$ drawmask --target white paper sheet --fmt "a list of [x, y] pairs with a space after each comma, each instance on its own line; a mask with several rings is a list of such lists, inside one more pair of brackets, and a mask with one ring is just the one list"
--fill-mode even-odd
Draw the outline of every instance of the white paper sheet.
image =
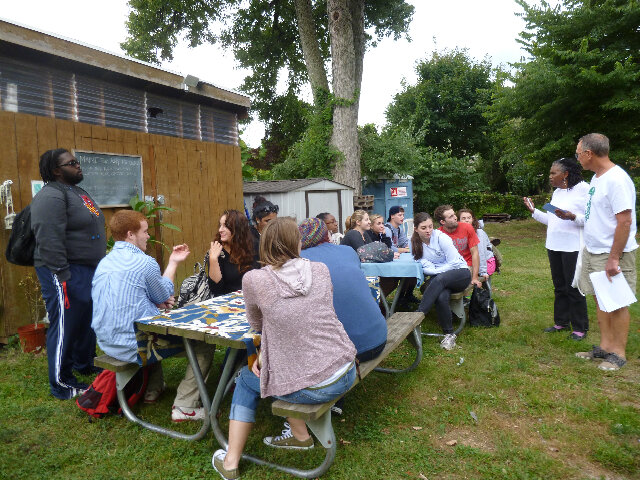
[[612, 277], [610, 282], [604, 271], [590, 273], [590, 278], [594, 288], [599, 307], [603, 311], [608, 313], [627, 306], [637, 301], [626, 280], [621, 273]]

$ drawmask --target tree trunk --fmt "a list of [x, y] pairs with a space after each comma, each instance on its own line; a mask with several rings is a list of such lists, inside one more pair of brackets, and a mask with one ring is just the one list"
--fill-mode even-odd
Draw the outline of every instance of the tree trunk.
[[298, 27], [302, 50], [313, 94], [315, 104], [318, 106], [321, 100], [327, 97], [318, 95], [318, 90], [329, 91], [328, 80], [323, 61], [315, 28], [315, 23], [313, 18], [311, 0], [295, 0], [295, 8]]
[[[362, 76], [362, 64], [364, 49], [364, 24], [363, 20], [364, 0], [328, 0], [329, 31], [331, 46], [333, 86], [333, 94], [336, 100], [333, 115], [333, 131], [330, 143], [344, 155], [334, 169], [334, 180], [354, 188], [356, 196], [361, 193], [360, 151], [357, 128], [359, 103], [356, 97], [359, 93], [360, 84]], [[362, 46], [356, 39], [362, 39]]]

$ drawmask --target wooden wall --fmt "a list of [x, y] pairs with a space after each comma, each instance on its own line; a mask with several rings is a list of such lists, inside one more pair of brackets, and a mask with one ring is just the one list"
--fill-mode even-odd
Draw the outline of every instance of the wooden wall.
[[[168, 246], [187, 242], [193, 254], [182, 264], [177, 273], [176, 293], [182, 280], [193, 272], [193, 264], [202, 259], [217, 231], [219, 218], [224, 209], [233, 208], [243, 211], [242, 180], [240, 150], [237, 146], [197, 141], [117, 129], [25, 114], [0, 111], [0, 183], [8, 179], [13, 181], [12, 189], [15, 211], [19, 211], [31, 201], [31, 180], [41, 180], [38, 165], [40, 155], [46, 150], [60, 148], [138, 155], [142, 156], [144, 195], [165, 195], [165, 205], [176, 210], [164, 213], [162, 219], [181, 228], [181, 232], [163, 228], [161, 238]], [[35, 273], [32, 267], [19, 267], [8, 263], [2, 254], [0, 261], [0, 342], [15, 332], [19, 326], [29, 323], [27, 303], [19, 290], [18, 283], [25, 274]], [[168, 256], [149, 246], [148, 253], [159, 259], [163, 270]], [[1, 228], [0, 249], [4, 252], [11, 231]], [[108, 222], [115, 209], [103, 209]]]

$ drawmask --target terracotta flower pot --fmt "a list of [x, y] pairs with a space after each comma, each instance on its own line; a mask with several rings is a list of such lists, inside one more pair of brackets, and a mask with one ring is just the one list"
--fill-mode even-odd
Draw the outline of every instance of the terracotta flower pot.
[[29, 324], [18, 328], [18, 332], [20, 344], [24, 352], [41, 352], [46, 343], [46, 325], [42, 324]]

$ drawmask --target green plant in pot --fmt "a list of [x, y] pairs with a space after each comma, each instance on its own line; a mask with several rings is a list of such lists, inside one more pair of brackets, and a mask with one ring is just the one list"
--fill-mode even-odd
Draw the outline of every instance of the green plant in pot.
[[45, 318], [41, 319], [46, 313], [45, 305], [42, 296], [39, 282], [33, 273], [29, 273], [24, 275], [18, 284], [27, 303], [28, 307], [29, 317], [32, 323], [18, 328], [18, 333], [21, 347], [24, 352], [40, 352], [44, 348], [46, 339], [45, 332], [47, 327], [46, 322], [49, 320]]

